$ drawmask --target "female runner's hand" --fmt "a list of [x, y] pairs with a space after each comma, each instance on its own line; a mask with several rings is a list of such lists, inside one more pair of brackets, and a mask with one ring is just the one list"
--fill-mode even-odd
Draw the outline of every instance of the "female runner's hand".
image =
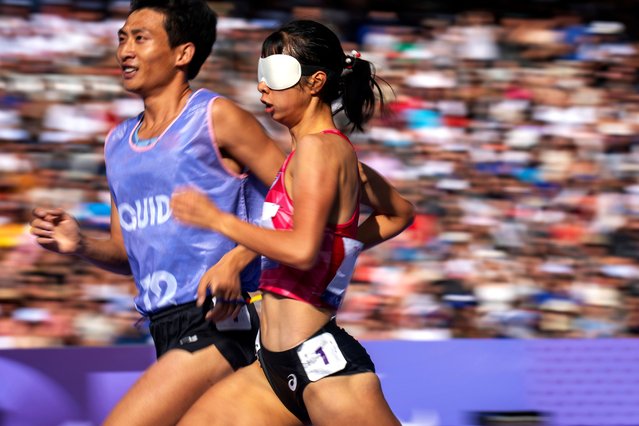
[[215, 230], [215, 224], [224, 213], [203, 193], [192, 188], [184, 188], [176, 190], [172, 195], [171, 200], [171, 207], [174, 217], [178, 220], [184, 223], [202, 228], [211, 229]]

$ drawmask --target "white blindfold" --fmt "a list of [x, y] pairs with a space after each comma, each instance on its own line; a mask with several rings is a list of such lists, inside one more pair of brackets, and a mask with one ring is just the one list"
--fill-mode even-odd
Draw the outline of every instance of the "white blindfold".
[[302, 75], [310, 75], [310, 73], [320, 70], [323, 70], [328, 73], [331, 72], [324, 68], [319, 66], [311, 66], [301, 65], [297, 59], [289, 55], [281, 54], [274, 54], [264, 58], [260, 58], [258, 64], [258, 83], [263, 82], [272, 90], [283, 90], [294, 86], [299, 82]]

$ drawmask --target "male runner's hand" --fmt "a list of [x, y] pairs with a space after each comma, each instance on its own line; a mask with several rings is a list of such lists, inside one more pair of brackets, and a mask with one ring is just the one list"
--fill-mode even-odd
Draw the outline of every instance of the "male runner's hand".
[[207, 319], [213, 321], [221, 321], [231, 316], [235, 319], [239, 313], [242, 303], [233, 303], [242, 300], [240, 276], [241, 268], [228, 253], [221, 258], [219, 262], [206, 271], [202, 277], [199, 284], [198, 289], [197, 306], [201, 306], [207, 297], [214, 297], [216, 302], [212, 308], [206, 315]]
[[[237, 318], [241, 308], [247, 302], [242, 298], [241, 289], [240, 274], [242, 269], [257, 255], [241, 247], [237, 247], [223, 256], [217, 264], [212, 267], [202, 276], [198, 288], [198, 305], [203, 304], [208, 293], [215, 299], [215, 305], [205, 318], [215, 321], [220, 321], [229, 317]], [[172, 215], [178, 220], [186, 224], [215, 231], [219, 220], [228, 213], [221, 211], [213, 201], [209, 199], [205, 193], [189, 187], [177, 189], [172, 195], [171, 200]]]
[[79, 225], [75, 218], [62, 209], [58, 208], [49, 209], [45, 208], [35, 208], [33, 211], [34, 218], [31, 223], [30, 233], [36, 237], [36, 242], [46, 249], [63, 254], [76, 254], [81, 248], [82, 237]]

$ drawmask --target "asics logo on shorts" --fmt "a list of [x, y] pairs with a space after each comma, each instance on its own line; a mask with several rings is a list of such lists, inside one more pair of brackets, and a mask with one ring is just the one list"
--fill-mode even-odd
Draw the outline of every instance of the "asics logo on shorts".
[[198, 341], [198, 337], [197, 335], [194, 335], [190, 336], [180, 339], [179, 342], [180, 345], [183, 345], [196, 342]]
[[288, 382], [288, 386], [290, 390], [294, 392], [296, 390], [297, 386], [297, 377], [293, 374], [291, 374], [287, 376]]

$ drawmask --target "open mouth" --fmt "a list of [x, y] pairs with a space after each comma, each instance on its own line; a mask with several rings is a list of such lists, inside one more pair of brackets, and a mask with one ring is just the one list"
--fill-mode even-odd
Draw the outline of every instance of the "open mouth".
[[134, 76], [138, 69], [135, 67], [134, 67], [126, 65], [124, 66], [122, 66], [122, 74], [124, 78], [131, 78]]
[[273, 105], [263, 100], [260, 100], [261, 102], [265, 107], [265, 112], [269, 114], [273, 112]]

